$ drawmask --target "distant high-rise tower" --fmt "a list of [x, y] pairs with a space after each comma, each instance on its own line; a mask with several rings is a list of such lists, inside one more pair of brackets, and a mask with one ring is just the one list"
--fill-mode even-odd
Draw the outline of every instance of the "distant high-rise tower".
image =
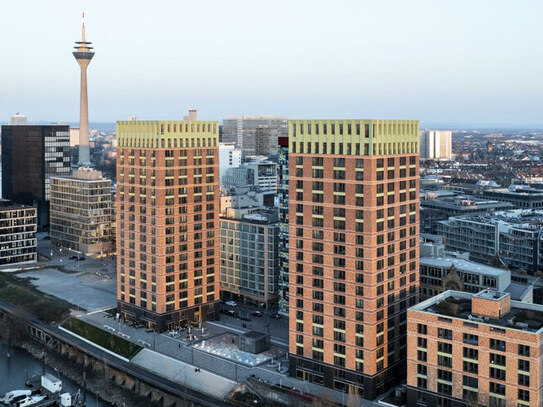
[[17, 112], [17, 113], [11, 116], [10, 121], [10, 125], [27, 125], [28, 123], [26, 116], [22, 115]]
[[188, 121], [198, 121], [198, 110], [194, 109], [189, 109], [189, 113], [188, 115], [183, 117], [183, 120]]
[[88, 107], [87, 84], [87, 68], [95, 53], [91, 51], [94, 48], [90, 46], [91, 42], [87, 42], [85, 38], [85, 26], [83, 20], [82, 27], [82, 36], [81, 41], [77, 42], [73, 54], [81, 69], [80, 94], [80, 128], [79, 151], [79, 163], [84, 164], [90, 164], [89, 134], [88, 123]]
[[426, 130], [421, 133], [420, 142], [421, 140], [420, 149], [420, 157], [426, 159], [446, 159], [450, 160], [452, 155], [452, 132], [442, 130], [438, 131], [430, 130]]

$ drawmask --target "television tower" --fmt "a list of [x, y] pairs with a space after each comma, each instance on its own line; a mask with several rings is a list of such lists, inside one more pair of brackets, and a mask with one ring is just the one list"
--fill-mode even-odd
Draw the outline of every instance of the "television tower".
[[84, 14], [83, 12], [82, 35], [81, 41], [75, 42], [76, 45], [73, 54], [81, 69], [80, 94], [80, 108], [79, 141], [79, 164], [86, 165], [90, 165], [89, 131], [88, 124], [88, 106], [87, 83], [87, 68], [94, 55], [93, 48], [91, 42], [87, 42], [85, 38], [85, 33]]

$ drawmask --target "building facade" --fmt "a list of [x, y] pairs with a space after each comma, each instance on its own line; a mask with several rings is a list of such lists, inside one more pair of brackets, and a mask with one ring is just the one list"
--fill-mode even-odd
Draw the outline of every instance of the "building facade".
[[115, 253], [116, 223], [112, 192], [112, 181], [102, 177], [102, 173], [88, 168], [81, 168], [74, 171], [72, 177], [51, 177], [50, 223], [50, 235], [52, 243], [90, 255], [107, 255]]
[[484, 290], [476, 294], [453, 291], [447, 291], [420, 303], [408, 310], [408, 370], [411, 374], [407, 376], [407, 405], [415, 407], [446, 406], [454, 407], [475, 406], [507, 407], [512, 406], [540, 406], [542, 402], [541, 389], [543, 385], [541, 373], [541, 343], [543, 339], [543, 324], [541, 318], [543, 306], [511, 301], [510, 294], [492, 290]]
[[70, 175], [70, 152], [69, 125], [16, 125], [14, 126], [2, 126], [2, 197], [24, 205], [32, 205], [37, 207], [38, 225], [38, 231], [48, 230], [49, 222], [50, 177]]
[[445, 194], [440, 194], [440, 191], [431, 192], [429, 191], [425, 193], [421, 193], [421, 210], [420, 214], [421, 220], [421, 233], [429, 233], [436, 234], [438, 221], [445, 220], [452, 216], [472, 215], [482, 213], [489, 213], [511, 209], [514, 207], [511, 203], [487, 199], [482, 199], [471, 196], [462, 195], [462, 196], [457, 195], [449, 196]]
[[288, 137], [281, 137], [279, 140], [279, 149], [277, 165], [278, 173], [277, 205], [279, 210], [279, 220], [280, 224], [279, 241], [279, 313], [285, 316], [289, 315], [289, 160], [289, 154]]
[[424, 300], [448, 290], [462, 291], [473, 293], [477, 293], [485, 289], [492, 289], [510, 293], [513, 300], [533, 302], [534, 286], [528, 283], [512, 282], [511, 272], [506, 269], [489, 266], [470, 261], [466, 253], [449, 252], [444, 250], [444, 245], [426, 242], [421, 244], [420, 271], [420, 299]]
[[257, 144], [256, 139], [257, 129], [262, 128], [269, 128], [278, 129], [280, 138], [288, 136], [287, 119], [282, 116], [245, 115], [243, 116], [232, 116], [223, 120], [223, 138], [221, 141], [229, 143], [235, 143], [236, 147], [242, 150], [244, 156], [255, 154]]
[[469, 252], [472, 260], [488, 264], [498, 261], [514, 270], [524, 270], [532, 274], [542, 269], [543, 262], [542, 255], [543, 251], [542, 238], [542, 223], [543, 211], [539, 210], [535, 211], [511, 210], [472, 216], [463, 216], [453, 217], [437, 223], [437, 233], [444, 237], [447, 249], [463, 252]]
[[451, 159], [452, 155], [452, 132], [443, 130], [438, 131], [432, 130], [426, 130], [421, 132], [420, 141], [420, 157], [424, 159]]
[[418, 121], [372, 120], [289, 120], [289, 187], [289, 238], [290, 310], [289, 315], [290, 375], [372, 400], [406, 375], [406, 311], [417, 299], [419, 264], [419, 134]]
[[257, 191], [272, 191], [275, 193], [277, 190], [277, 164], [273, 162], [260, 160], [258, 161], [250, 162], [243, 164], [237, 168], [228, 168], [222, 179], [222, 184], [224, 188], [229, 189], [235, 187], [253, 187], [257, 189]]
[[524, 185], [512, 185], [508, 188], [486, 190], [482, 192], [484, 196], [497, 201], [511, 203], [515, 208], [522, 209], [543, 209], [543, 190]]
[[241, 164], [241, 150], [236, 148], [234, 144], [219, 143], [219, 177], [220, 177], [219, 181], [222, 186], [222, 178], [226, 173], [229, 168], [238, 168]]
[[277, 300], [279, 272], [279, 226], [276, 211], [267, 209], [232, 209], [227, 211], [226, 216], [220, 217], [220, 232], [221, 238], [220, 259], [221, 292], [226, 292], [240, 300], [258, 305], [264, 304], [266, 309], [276, 310], [278, 305]]
[[280, 133], [280, 129], [278, 128], [261, 127], [256, 129], [255, 140], [255, 155], [276, 156], [279, 150], [279, 143], [278, 141]]
[[0, 202], [0, 267], [29, 265], [37, 263], [37, 241], [36, 237], [37, 227], [37, 212], [36, 208], [13, 203], [12, 201], [2, 199]]
[[144, 322], [148, 326], [163, 330], [190, 323], [194, 324], [218, 318], [219, 282], [219, 202], [218, 123], [203, 121], [125, 121], [117, 123], [117, 227], [118, 309], [123, 316]]

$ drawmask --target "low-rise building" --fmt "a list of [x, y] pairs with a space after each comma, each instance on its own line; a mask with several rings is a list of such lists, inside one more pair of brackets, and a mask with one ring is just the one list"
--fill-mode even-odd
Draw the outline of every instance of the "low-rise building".
[[111, 180], [104, 178], [101, 172], [88, 168], [81, 168], [68, 177], [51, 177], [51, 188], [50, 217], [51, 221], [50, 234], [52, 243], [91, 255], [112, 254], [115, 250], [115, 238], [116, 234], [115, 217], [112, 195], [112, 184]]
[[460, 195], [452, 194], [448, 191], [428, 191], [421, 194], [421, 231], [425, 233], [436, 233], [438, 221], [445, 220], [453, 216], [462, 216], [493, 212], [514, 209], [511, 203], [494, 200], [477, 198], [469, 195]]
[[18, 204], [8, 200], [0, 200], [0, 267], [13, 266], [23, 266], [29, 264], [35, 264], [37, 261], [37, 241], [36, 237], [37, 227], [37, 208]]
[[486, 198], [498, 201], [511, 203], [515, 208], [524, 209], [543, 209], [543, 190], [526, 185], [512, 185], [508, 188], [486, 190], [482, 192]]
[[520, 406], [540, 406], [542, 402], [543, 377], [541, 373], [541, 365], [543, 333], [543, 306], [512, 301], [510, 294], [494, 290], [484, 290], [476, 294], [449, 290], [409, 308], [407, 315], [407, 372], [407, 405], [415, 407], [432, 406]]
[[542, 253], [543, 210], [510, 210], [471, 216], [462, 216], [452, 217], [447, 220], [437, 221], [437, 233], [444, 237], [446, 248], [450, 250], [469, 253], [472, 260], [488, 264], [495, 262], [499, 262], [514, 270], [523, 270], [533, 274], [543, 268]]
[[476, 293], [488, 288], [511, 293], [513, 300], [533, 302], [533, 285], [516, 282], [511, 283], [511, 272], [506, 269], [493, 267], [470, 261], [467, 253], [462, 253], [445, 251], [443, 244], [426, 242], [421, 244], [420, 273], [420, 293], [423, 300], [448, 290], [452, 290]]

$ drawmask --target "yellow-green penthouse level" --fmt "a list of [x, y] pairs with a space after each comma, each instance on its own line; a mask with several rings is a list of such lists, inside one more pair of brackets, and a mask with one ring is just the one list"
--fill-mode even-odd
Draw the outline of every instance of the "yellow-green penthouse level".
[[370, 155], [407, 154], [419, 153], [419, 122], [415, 120], [385, 120], [366, 119], [362, 120], [289, 120], [290, 152], [295, 153], [302, 153], [360, 155]]

